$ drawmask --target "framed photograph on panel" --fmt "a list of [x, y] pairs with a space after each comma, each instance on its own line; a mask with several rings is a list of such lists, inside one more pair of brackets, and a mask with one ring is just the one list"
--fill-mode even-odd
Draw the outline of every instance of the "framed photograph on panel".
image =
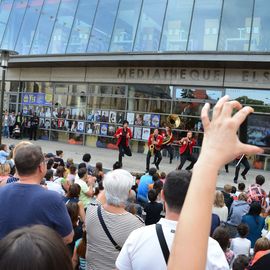
[[139, 141], [142, 137], [142, 128], [140, 127], [135, 127], [134, 130], [134, 134], [133, 135], [134, 139], [139, 139]]
[[108, 136], [114, 136], [114, 135], [116, 131], [116, 126], [112, 125], [109, 125], [108, 128]]
[[133, 113], [128, 112], [127, 115], [127, 120], [129, 123], [129, 125], [133, 125], [134, 123], [135, 114]]
[[101, 124], [100, 127], [100, 134], [106, 136], [108, 131], [108, 124]]
[[84, 132], [84, 122], [80, 121], [79, 120], [77, 127], [77, 131], [80, 132]]
[[135, 121], [135, 123], [133, 124], [141, 126], [143, 123], [143, 115], [141, 114], [136, 114]]
[[144, 114], [143, 119], [143, 125], [146, 126], [150, 126], [151, 124], [151, 114]]
[[151, 114], [151, 127], [155, 127], [158, 128], [160, 124], [160, 115], [158, 114]]
[[102, 111], [101, 120], [101, 122], [109, 122], [109, 111]]
[[116, 123], [118, 124], [122, 124], [125, 118], [125, 113], [123, 112], [117, 112], [116, 117]]
[[109, 123], [116, 123], [116, 112], [114, 111], [110, 111], [109, 116]]
[[142, 131], [142, 139], [147, 141], [150, 135], [150, 128], [143, 128]]

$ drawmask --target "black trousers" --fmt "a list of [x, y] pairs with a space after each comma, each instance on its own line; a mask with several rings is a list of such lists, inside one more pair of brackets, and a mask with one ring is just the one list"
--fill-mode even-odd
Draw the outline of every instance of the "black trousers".
[[[160, 150], [156, 150], [155, 148], [154, 153], [154, 161], [156, 161], [155, 163], [156, 167], [158, 167], [162, 159], [161, 152]], [[149, 149], [148, 151], [146, 161], [146, 170], [149, 171], [149, 166], [151, 157], [151, 153]]]
[[34, 140], [36, 140], [37, 133], [37, 129], [39, 129], [35, 126], [31, 126], [29, 130], [29, 138], [31, 141], [34, 137]]
[[247, 156], [244, 156], [241, 161], [236, 167], [234, 180], [237, 181], [238, 179], [240, 168], [241, 164], [245, 165], [244, 166], [244, 169], [242, 173], [240, 174], [243, 176], [245, 176], [249, 170], [250, 168], [249, 162], [248, 161], [246, 157]]
[[188, 153], [189, 154], [184, 154], [180, 155], [180, 159], [181, 161], [179, 167], [178, 165], [178, 170], [181, 170], [184, 165], [186, 161], [187, 160], [191, 162], [189, 166], [184, 169], [187, 170], [191, 170], [196, 162], [197, 160], [194, 156]]
[[[164, 144], [163, 149], [166, 149], [169, 155], [170, 161], [170, 163], [173, 159], [173, 156], [174, 150], [171, 144], [169, 145], [165, 145]], [[156, 163], [157, 159], [156, 155], [155, 154], [154, 161], [154, 165]]]
[[131, 150], [129, 146], [119, 144], [118, 146], [119, 148], [119, 155], [118, 159], [119, 163], [122, 163], [122, 159], [124, 155], [131, 156], [132, 156]]

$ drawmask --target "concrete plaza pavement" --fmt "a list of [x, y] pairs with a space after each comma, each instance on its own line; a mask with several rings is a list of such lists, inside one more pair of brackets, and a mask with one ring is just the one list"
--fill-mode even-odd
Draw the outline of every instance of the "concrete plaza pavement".
[[[82, 157], [84, 153], [90, 153], [92, 157], [91, 162], [93, 166], [98, 162], [103, 162], [103, 168], [110, 170], [118, 157], [118, 151], [109, 149], [100, 148], [77, 145], [72, 145], [64, 143], [50, 141], [38, 140], [36, 141], [30, 141], [33, 143], [38, 145], [42, 147], [43, 152], [48, 153], [55, 153], [56, 150], [64, 150], [64, 162], [69, 158], [73, 158], [75, 163], [80, 163]], [[123, 157], [123, 168], [131, 172], [135, 172], [142, 173], [145, 171], [146, 163], [146, 155], [139, 153], [133, 153], [131, 157]], [[246, 183], [246, 185], [253, 183], [256, 175], [260, 174], [264, 175], [266, 179], [266, 183], [264, 184], [264, 188], [267, 193], [270, 191], [270, 172], [268, 171], [259, 170], [251, 169], [247, 175], [247, 180], [243, 180], [240, 175], [238, 181]], [[217, 183], [217, 188], [221, 188], [226, 184], [233, 184], [233, 180], [235, 168], [234, 166], [229, 166], [229, 173], [225, 172], [224, 167], [220, 172]], [[172, 164], [169, 164], [169, 158], [163, 156], [160, 166], [160, 171], [163, 171], [167, 173], [175, 169], [179, 164], [179, 160], [173, 160]], [[9, 139], [3, 138], [3, 143], [10, 145], [11, 144], [16, 144], [20, 142], [19, 140]], [[241, 167], [240, 173], [241, 173], [242, 169]], [[188, 163], [183, 167], [187, 166]]]

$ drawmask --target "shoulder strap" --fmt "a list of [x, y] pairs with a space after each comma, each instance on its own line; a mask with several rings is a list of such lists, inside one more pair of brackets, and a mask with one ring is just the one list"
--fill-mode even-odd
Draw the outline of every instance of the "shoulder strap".
[[118, 251], [121, 251], [121, 247], [115, 242], [110, 233], [106, 225], [102, 216], [101, 210], [101, 206], [99, 205], [98, 204], [97, 211], [99, 220], [102, 227], [107, 236], [111, 242]]
[[161, 224], [156, 224], [156, 230], [159, 242], [166, 264], [168, 264], [168, 260], [169, 258], [170, 252], [168, 248], [168, 246], [165, 239]]

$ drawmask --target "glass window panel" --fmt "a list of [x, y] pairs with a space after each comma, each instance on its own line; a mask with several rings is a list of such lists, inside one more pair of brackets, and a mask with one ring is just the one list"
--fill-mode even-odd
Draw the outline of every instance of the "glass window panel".
[[2, 48], [6, 48], [12, 50], [14, 50], [15, 46], [15, 43], [17, 39], [20, 28], [26, 9], [28, 0], [15, 0], [8, 22], [7, 26], [8, 31], [6, 31], [1, 45]]
[[128, 88], [128, 96], [131, 98], [154, 98], [171, 99], [173, 96], [173, 89], [172, 87], [157, 85], [130, 85]]
[[31, 0], [28, 5], [24, 18], [16, 45], [15, 50], [19, 52], [19, 54], [28, 54], [31, 46], [36, 27], [40, 14], [41, 9], [44, 1], [42, 0], [37, 2], [36, 0]]
[[187, 116], [187, 115], [194, 116], [200, 116], [201, 110], [205, 103], [192, 102], [180, 101], [175, 101], [173, 104], [173, 114], [177, 114]]
[[218, 34], [219, 32], [220, 17], [222, 4], [222, 0], [196, 0], [195, 4], [192, 22], [190, 36], [188, 46], [188, 50], [196, 51], [209, 50], [216, 50]]
[[159, 47], [159, 43], [160, 39], [162, 25], [167, 1], [163, 0], [144, 0], [141, 14], [138, 29], [136, 36], [134, 51], [157, 51]]
[[119, 96], [125, 96], [126, 91], [126, 87], [125, 86], [111, 85], [93, 85], [92, 88], [92, 94], [95, 95], [102, 95]]
[[68, 95], [67, 106], [71, 106], [82, 107], [86, 106], [87, 98], [86, 96], [74, 96]]
[[240, 103], [250, 105], [263, 105], [270, 106], [270, 99], [269, 92], [268, 90], [264, 90], [252, 89], [253, 90], [247, 89], [226, 89], [226, 94], [230, 96], [231, 99], [235, 99], [239, 101]]
[[164, 26], [163, 30], [161, 43], [160, 50], [163, 51], [182, 51], [186, 50], [188, 36], [192, 11], [194, 0], [169, 0], [168, 5]]
[[66, 0], [62, 0], [58, 13], [56, 23], [54, 27], [53, 33], [51, 37], [50, 45], [49, 46], [48, 53], [54, 54], [55, 53], [65, 53], [72, 25], [74, 18], [74, 16], [78, 2], [78, 0], [72, 0], [74, 1]]
[[79, 53], [86, 52], [87, 46], [94, 17], [97, 6], [97, 0], [80, 0], [79, 3], [72, 28], [69, 43], [67, 49], [67, 53]]
[[41, 93], [52, 94], [53, 86], [52, 88], [52, 83], [46, 82], [22, 82], [21, 91], [24, 92], [32, 92]]
[[0, 41], [2, 40], [6, 27], [7, 22], [11, 11], [12, 6], [14, 1], [8, 0], [2, 0], [0, 4]]
[[119, 1], [104, 0], [100, 0], [99, 3], [92, 31], [91, 30], [91, 35], [87, 51], [90, 52], [104, 52], [108, 51], [115, 19]]
[[93, 96], [88, 98], [88, 104], [89, 108], [98, 109], [106, 109], [121, 110], [125, 110], [126, 104], [126, 98], [112, 97], [103, 97]]
[[133, 41], [135, 36], [138, 19], [141, 6], [141, 0], [137, 1], [131, 0], [121, 0], [120, 5], [116, 21], [111, 44], [110, 51], [131, 51], [132, 49]]
[[218, 50], [225, 51], [247, 51], [249, 46], [250, 33], [251, 25], [251, 20], [253, 5], [253, 0], [224, 0], [224, 5], [221, 24], [220, 35], [218, 43]]
[[50, 39], [51, 33], [55, 22], [58, 9], [60, 2], [60, 0], [55, 0], [53, 1], [49, 0], [45, 0], [41, 14], [35, 34], [33, 42], [31, 49], [30, 54], [45, 54], [47, 51], [48, 46]]
[[267, 0], [256, 0], [255, 3], [252, 32], [251, 43], [251, 48], [249, 48], [253, 51], [270, 51], [270, 30], [269, 32], [270, 24], [270, 17], [269, 8], [265, 8], [270, 6], [269, 5], [269, 1]]
[[128, 111], [138, 111], [145, 112], [164, 113], [170, 113], [171, 109], [171, 101], [168, 101], [160, 99], [133, 99], [129, 98], [128, 101]]
[[222, 97], [222, 90], [213, 90], [203, 89], [197, 88], [199, 89], [183, 88], [175, 87], [175, 98], [178, 99], [189, 99], [192, 101], [194, 100], [192, 99], [203, 100], [207, 100], [207, 102], [214, 103], [220, 98]]

